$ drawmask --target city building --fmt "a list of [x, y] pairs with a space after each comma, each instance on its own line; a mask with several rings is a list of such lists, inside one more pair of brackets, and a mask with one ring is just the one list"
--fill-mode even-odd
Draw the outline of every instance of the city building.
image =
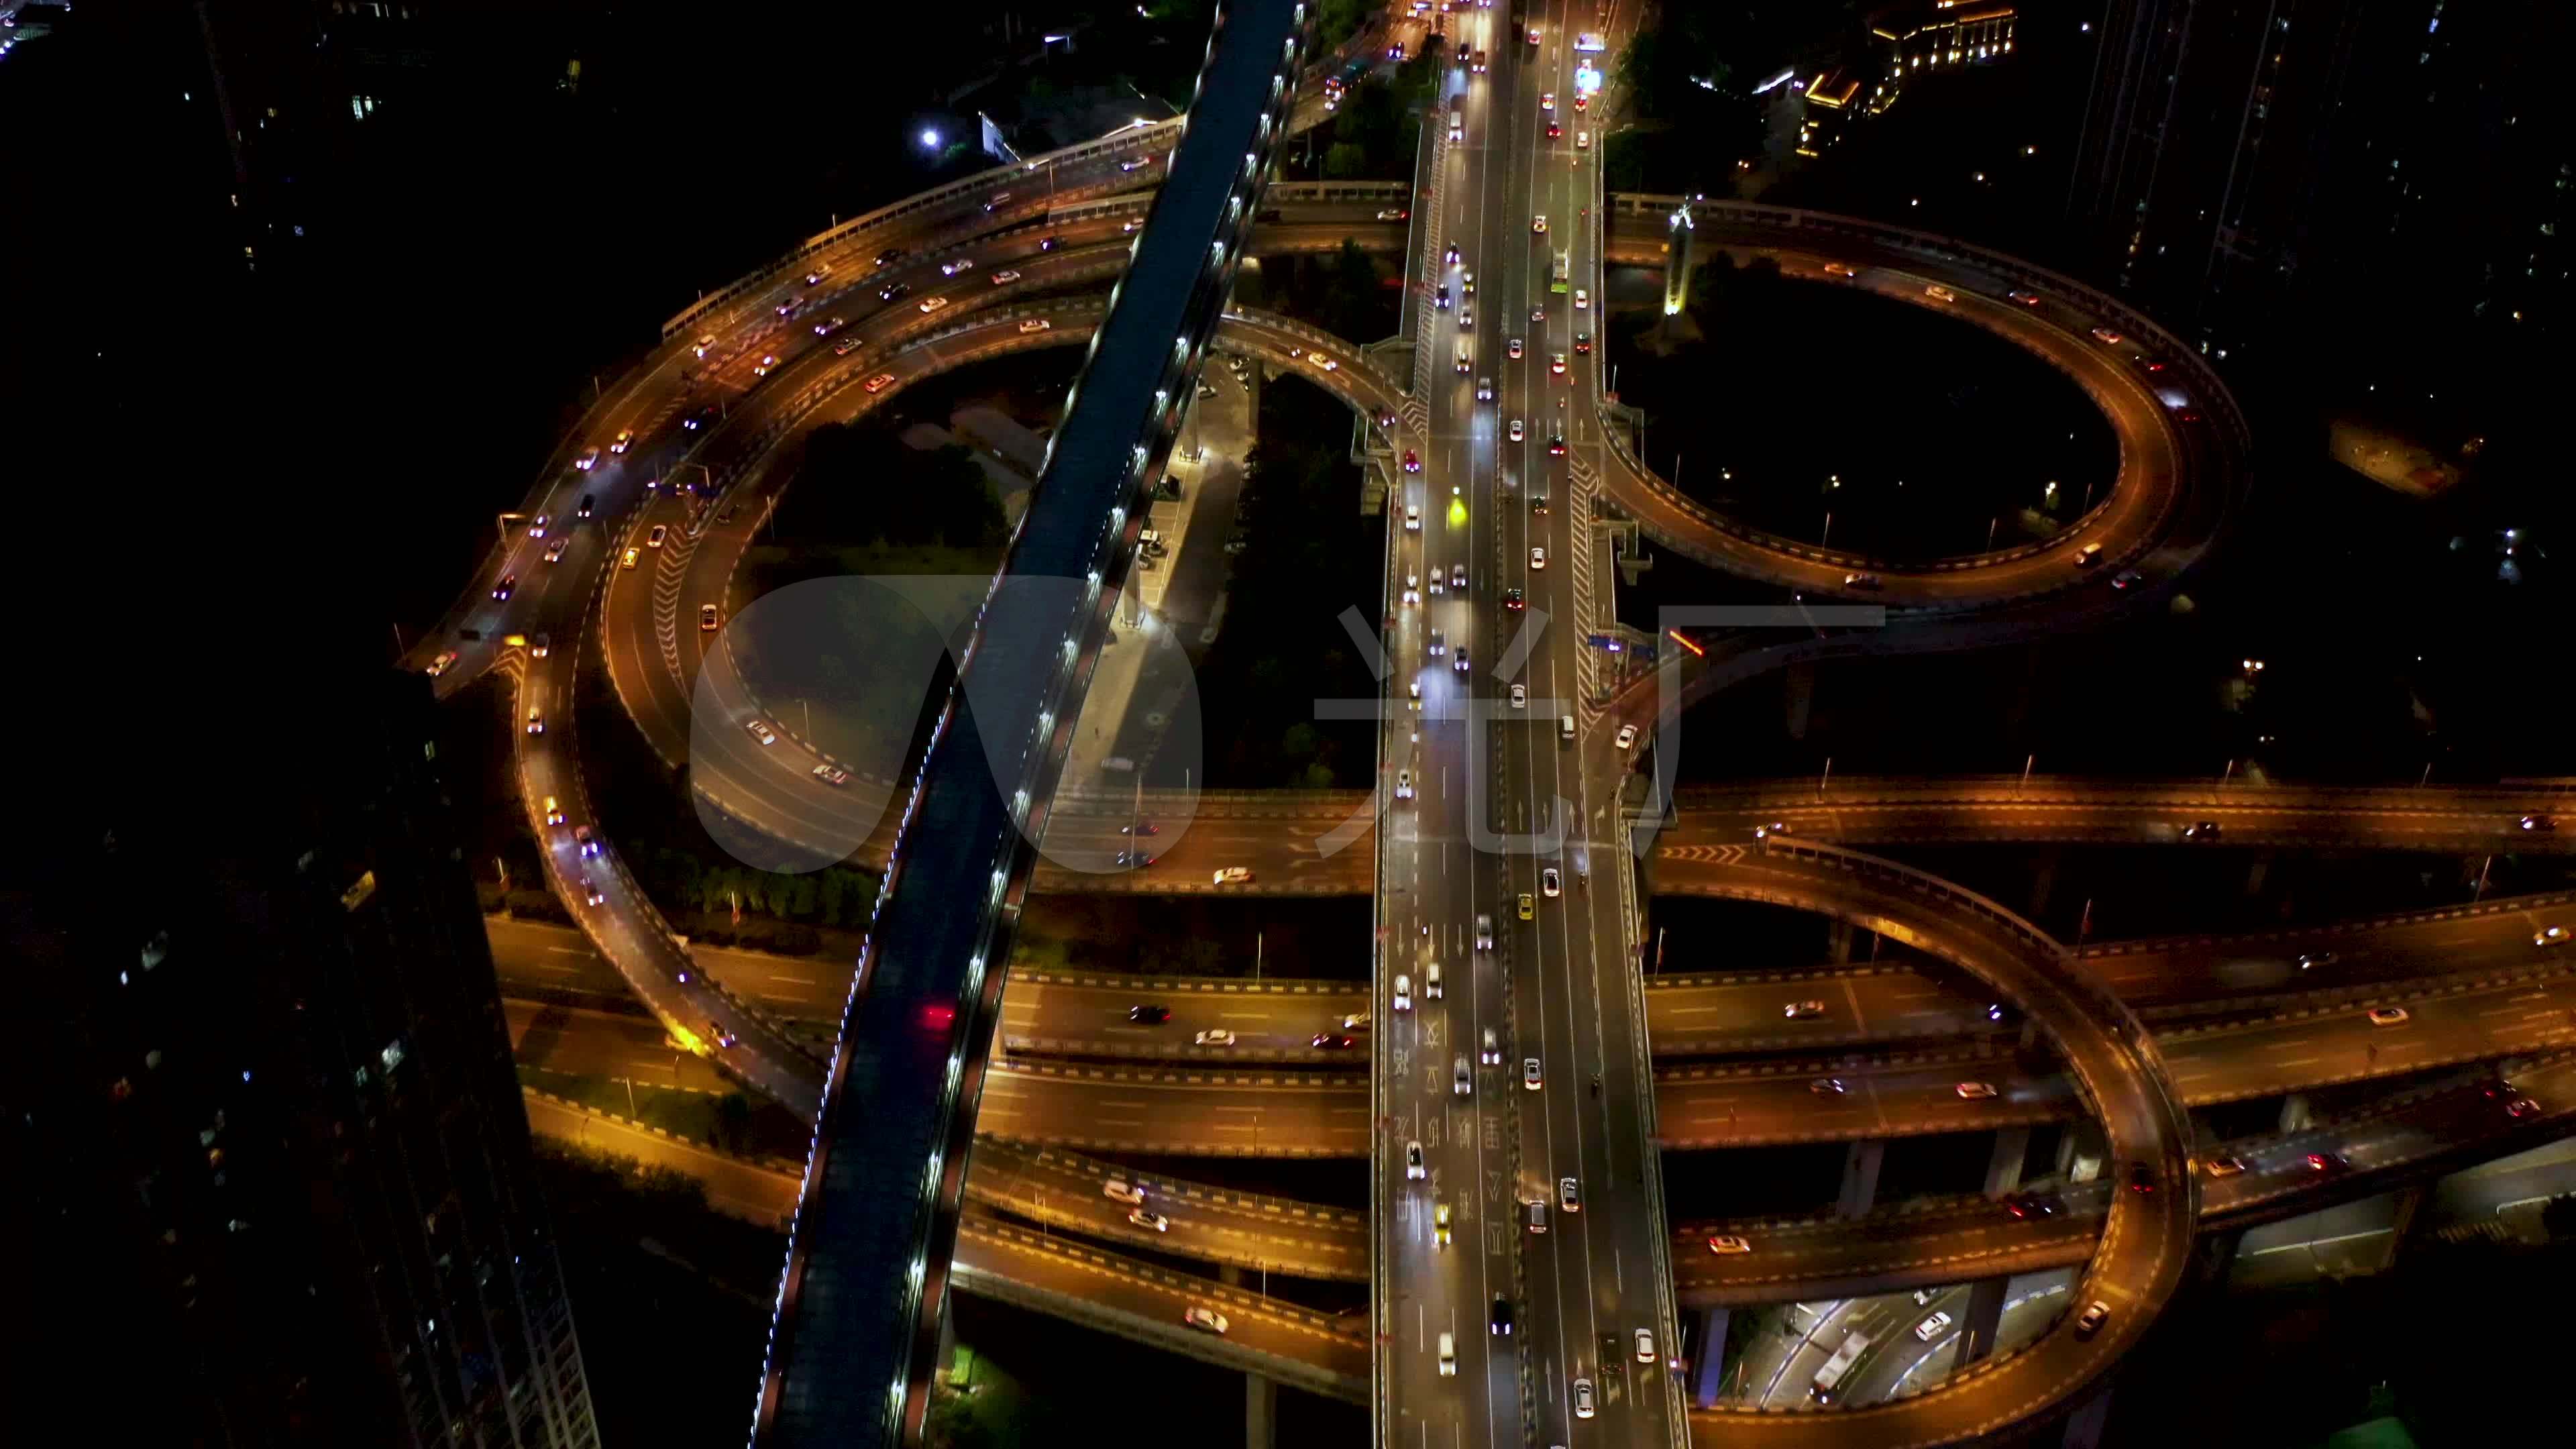
[[44, 1330], [12, 1353], [13, 1382], [37, 1398], [9, 1406], [17, 1423], [76, 1423], [88, 1442], [148, 1445], [589, 1449], [599, 1440], [553, 1233], [535, 1187], [527, 1121], [425, 680], [375, 670], [347, 676], [305, 662], [296, 693], [325, 724], [237, 742], [220, 722], [164, 721], [185, 734], [195, 768], [124, 771], [97, 787], [56, 839], [27, 824], [0, 908], [25, 1012], [0, 1097], [11, 1176], [6, 1228], [23, 1275], [15, 1311]]
[[2392, 375], [2440, 354], [2511, 352], [2564, 322], [2568, 289], [2567, 231], [2576, 148], [2546, 102], [2571, 26], [2565, 7], [2533, 3], [2464, 6], [2445, 0], [2277, 0], [2265, 6], [2203, 6], [2179, 0], [2108, 0], [2091, 26], [2099, 35], [2065, 206], [2074, 264], [2132, 297], [2215, 357], [2242, 358], [2299, 331], [2310, 345], [2359, 313], [2370, 319], [2368, 346], [2322, 349], [2362, 371]]
[[2003, 60], [2015, 52], [2016, 8], [2002, 3], [1969, 4], [1962, 0], [1931, 0], [1888, 8], [1870, 16], [1865, 58], [1827, 67], [1804, 83], [1798, 155], [1816, 157], [1844, 138], [1855, 117], [1882, 115], [1894, 107], [1909, 84]]

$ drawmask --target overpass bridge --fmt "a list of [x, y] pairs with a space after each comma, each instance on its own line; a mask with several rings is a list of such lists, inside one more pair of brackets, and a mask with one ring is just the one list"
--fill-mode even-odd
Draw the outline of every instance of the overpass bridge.
[[1013, 927], [1116, 592], [1134, 557], [1140, 512], [1171, 450], [1286, 120], [1312, 23], [1294, 0], [1224, 0], [1163, 192], [1091, 347], [1093, 355], [969, 641], [904, 816], [829, 1079], [790, 1249], [752, 1437], [756, 1445], [875, 1445], [912, 1441], [921, 1431], [962, 1211], [965, 1169]]

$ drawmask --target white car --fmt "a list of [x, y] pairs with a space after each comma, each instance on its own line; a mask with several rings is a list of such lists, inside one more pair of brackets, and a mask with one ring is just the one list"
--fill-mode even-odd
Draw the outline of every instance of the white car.
[[1226, 1334], [1230, 1325], [1229, 1320], [1222, 1314], [1208, 1307], [1193, 1307], [1185, 1311], [1183, 1319], [1185, 1324], [1219, 1335]]
[[1945, 1311], [1936, 1311], [1920, 1323], [1913, 1332], [1919, 1341], [1929, 1343], [1954, 1321], [1951, 1315]]
[[1524, 1086], [1526, 1090], [1535, 1091], [1542, 1089], [1543, 1080], [1540, 1059], [1535, 1057], [1525, 1058], [1522, 1065]]
[[1543, 869], [1541, 878], [1542, 894], [1549, 898], [1558, 898], [1561, 894], [1561, 876], [1558, 868], [1551, 866]]
[[1572, 1386], [1572, 1400], [1575, 1417], [1579, 1419], [1589, 1419], [1595, 1416], [1595, 1401], [1592, 1381], [1588, 1378], [1576, 1378]]
[[1997, 1098], [2000, 1094], [1992, 1084], [1980, 1082], [1960, 1082], [1955, 1087], [1956, 1094], [1963, 1100], [1985, 1100]]
[[1490, 914], [1478, 914], [1475, 921], [1476, 939], [1476, 949], [1489, 952], [1495, 948]]
[[1634, 1333], [1635, 1350], [1637, 1361], [1646, 1364], [1653, 1364], [1657, 1357], [1653, 1336], [1650, 1330], [1643, 1328], [1637, 1328]]
[[1526, 709], [1527, 701], [1526, 687], [1522, 684], [1515, 682], [1509, 686], [1509, 698], [1511, 707], [1515, 709]]
[[1455, 1057], [1453, 1064], [1453, 1095], [1468, 1096], [1472, 1094], [1472, 1070], [1465, 1055], [1461, 1054]]
[[2403, 1024], [2411, 1018], [2406, 1008], [2390, 1006], [2371, 1009], [2367, 1014], [2369, 1022], [2374, 1026], [2390, 1026]]
[[1146, 1200], [1146, 1195], [1142, 1189], [1133, 1187], [1122, 1179], [1110, 1178], [1103, 1184], [1103, 1196], [1133, 1206], [1142, 1206]]
[[1523, 339], [1516, 337], [1507, 339], [1507, 356], [1513, 360], [1520, 360], [1524, 355], [1524, 348]]
[[1543, 570], [1546, 566], [1547, 558], [1545, 546], [1532, 546], [1529, 555], [1530, 567], [1534, 570]]
[[1052, 330], [1052, 322], [1047, 319], [1024, 319], [1018, 325], [1018, 331], [1024, 335]]
[[1636, 726], [1632, 724], [1625, 724], [1620, 727], [1615, 739], [1616, 748], [1626, 751], [1634, 745], [1638, 734]]
[[1543, 213], [1533, 215], [1532, 230], [1534, 234], [1545, 234], [1548, 229], [1547, 217]]
[[1588, 290], [1577, 288], [1574, 293], [1574, 305], [1577, 310], [1587, 310], [1589, 305]]
[[1127, 1217], [1128, 1223], [1160, 1233], [1168, 1231], [1168, 1217], [1140, 1207], [1132, 1210]]
[[1481, 1038], [1480, 1063], [1487, 1065], [1499, 1065], [1502, 1059], [1495, 1029], [1488, 1027], [1483, 1029]]
[[1398, 775], [1395, 792], [1397, 799], [1412, 799], [1415, 794], [1409, 770], [1401, 770]]
[[1419, 504], [1408, 504], [1406, 514], [1405, 527], [1407, 531], [1421, 531], [1421, 510]]
[[972, 257], [953, 259], [941, 265], [943, 276], [953, 276], [973, 268], [977, 263]]
[[1391, 994], [1391, 1009], [1399, 1012], [1411, 1010], [1413, 1005], [1410, 975], [1399, 973], [1394, 979]]
[[[1507, 430], [1510, 441], [1517, 443], [1524, 441], [1525, 435], [1524, 423], [1521, 419], [1515, 418], [1509, 421]], [[1518, 355], [1517, 344], [1515, 342], [1514, 355]]]
[[765, 721], [755, 719], [744, 722], [746, 729], [761, 745], [766, 746], [774, 744], [777, 738], [776, 732]]
[[1213, 872], [1212, 883], [1217, 885], [1250, 883], [1254, 875], [1250, 868], [1238, 866], [1220, 869]]
[[1580, 1211], [1579, 1192], [1579, 1184], [1576, 1178], [1568, 1176], [1559, 1180], [1559, 1192], [1560, 1210], [1570, 1214]]
[[1405, 1146], [1406, 1180], [1423, 1180], [1427, 1175], [1422, 1145], [1418, 1140], [1408, 1140]]
[[1002, 269], [991, 274], [989, 279], [992, 285], [1004, 285], [1020, 280], [1022, 276], [1021, 272], [1015, 269]]
[[1236, 1044], [1236, 1034], [1229, 1029], [1209, 1029], [1197, 1033], [1194, 1038], [1194, 1044], [1201, 1046], [1229, 1047]]
[[917, 305], [917, 310], [923, 314], [931, 314], [948, 306], [948, 300], [944, 296], [927, 298]]

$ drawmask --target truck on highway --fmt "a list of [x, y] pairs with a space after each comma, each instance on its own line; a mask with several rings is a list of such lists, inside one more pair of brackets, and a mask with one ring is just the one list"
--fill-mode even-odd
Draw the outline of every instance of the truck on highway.
[[1857, 1331], [1849, 1332], [1843, 1343], [1819, 1370], [1811, 1384], [1811, 1395], [1819, 1405], [1831, 1403], [1839, 1386], [1870, 1342], [1867, 1336]]
[[1558, 250], [1552, 259], [1550, 291], [1556, 294], [1562, 294], [1568, 291], [1570, 267], [1570, 252], [1566, 250]]

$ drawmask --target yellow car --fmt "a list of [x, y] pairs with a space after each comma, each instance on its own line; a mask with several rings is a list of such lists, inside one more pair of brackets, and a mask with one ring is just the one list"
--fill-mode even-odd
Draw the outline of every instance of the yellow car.
[[1519, 893], [1517, 903], [1517, 911], [1519, 919], [1526, 921], [1534, 919], [1534, 901], [1532, 895], [1528, 893]]
[[544, 814], [546, 823], [550, 825], [561, 825], [564, 821], [564, 815], [555, 796], [547, 796], [544, 800]]
[[630, 570], [637, 567], [640, 559], [640, 549], [633, 547], [628, 547], [623, 553], [621, 560], [621, 568]]
[[1437, 1245], [1446, 1248], [1452, 1241], [1452, 1210], [1450, 1204], [1442, 1203], [1435, 1208], [1435, 1237]]

